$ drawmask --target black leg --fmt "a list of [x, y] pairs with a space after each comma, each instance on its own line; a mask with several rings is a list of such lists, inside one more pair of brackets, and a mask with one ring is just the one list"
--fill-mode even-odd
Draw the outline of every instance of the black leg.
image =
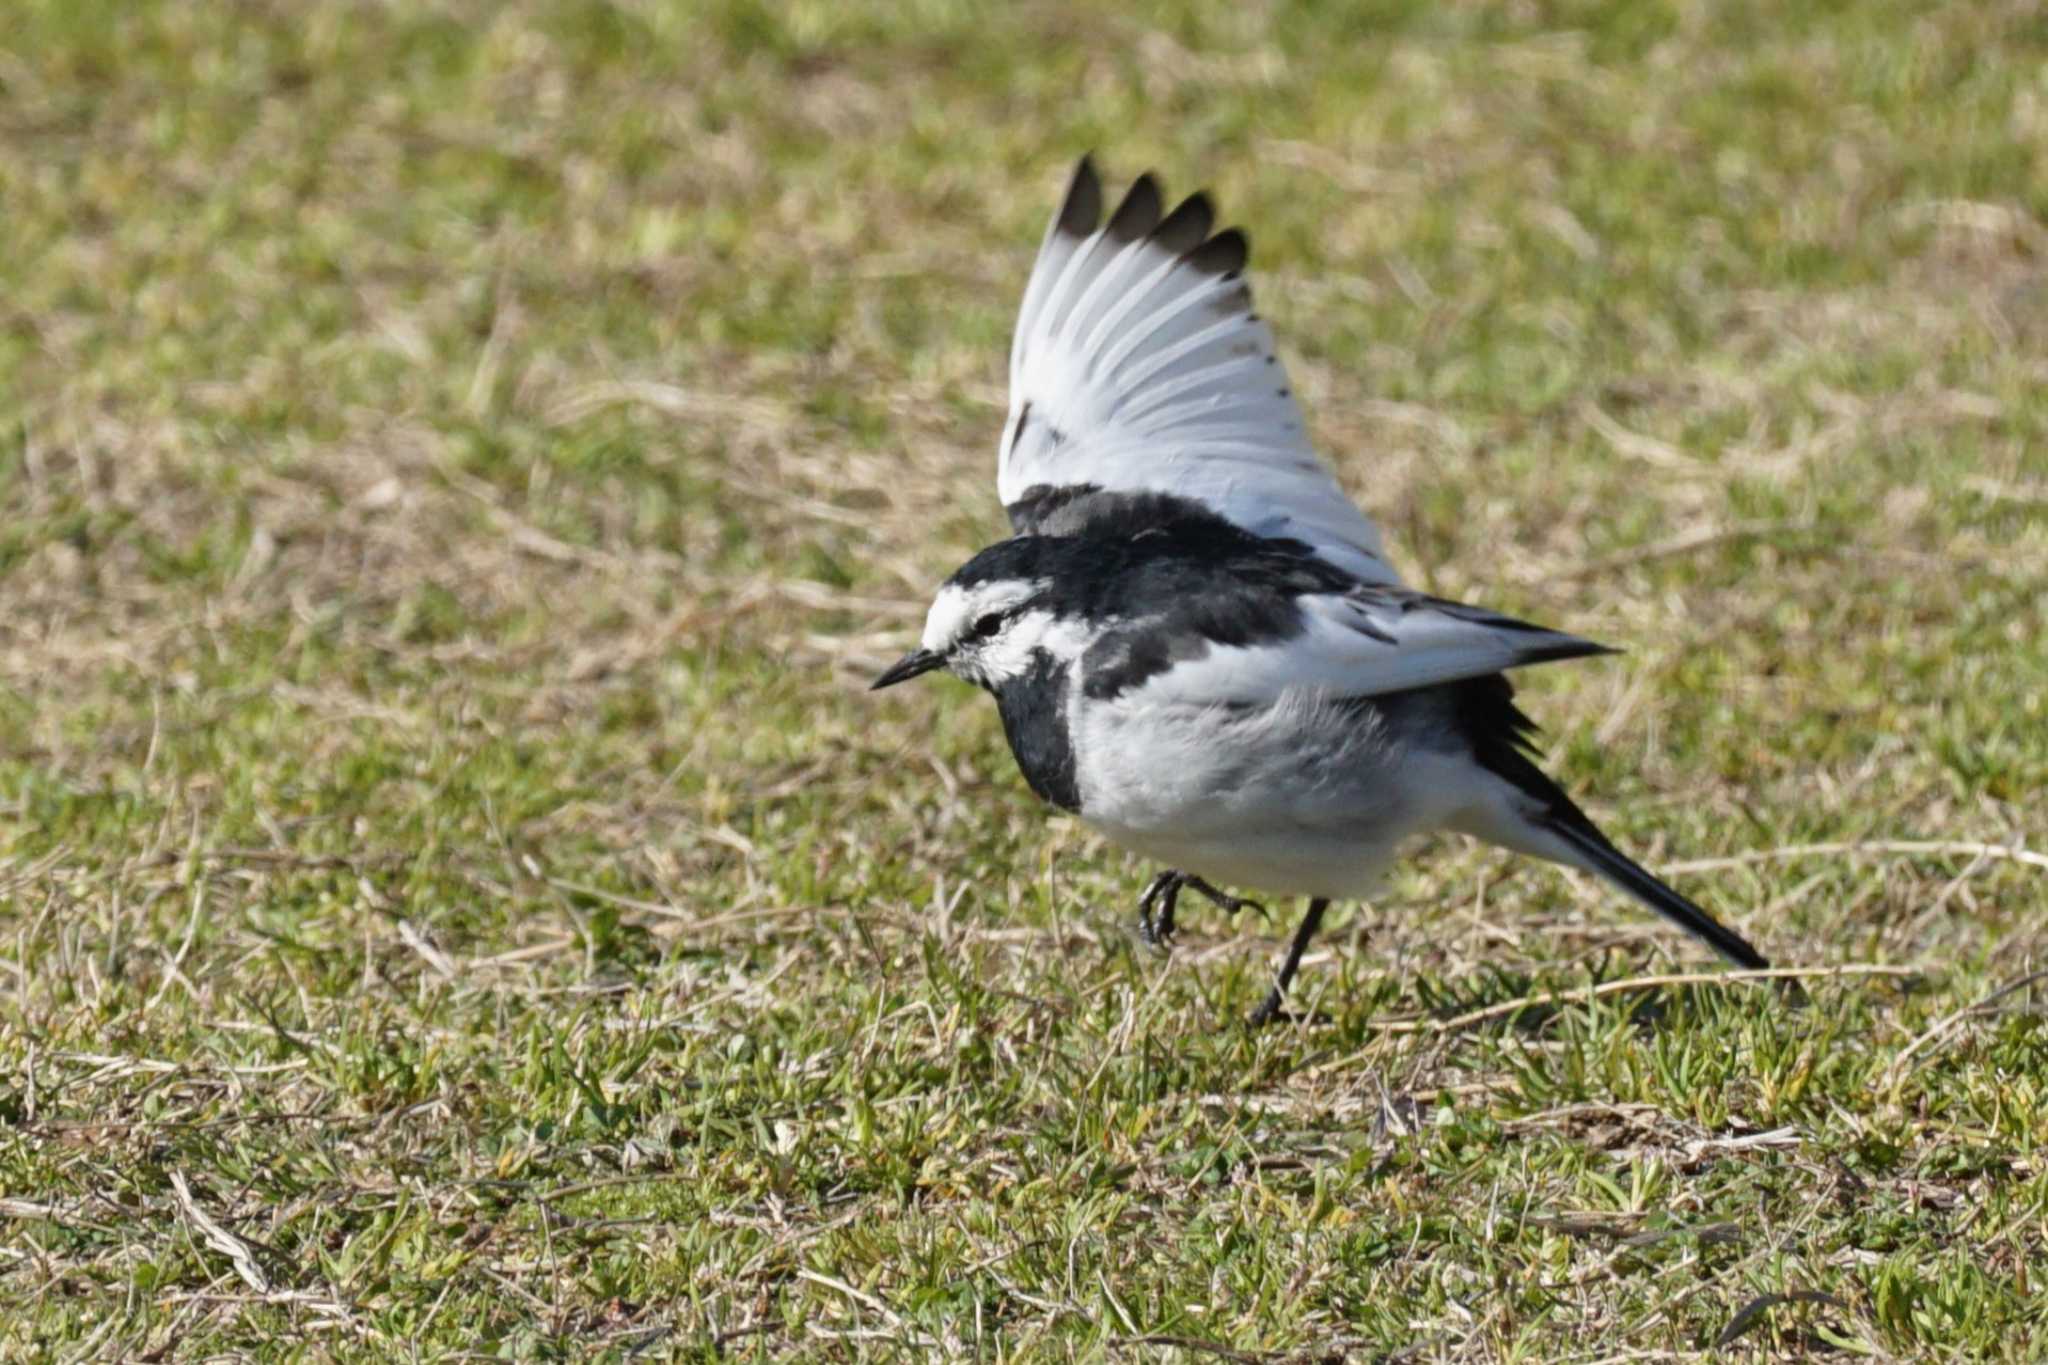
[[1329, 904], [1326, 898], [1311, 899], [1307, 912], [1296, 931], [1287, 955], [1278, 973], [1275, 984], [1261, 1006], [1253, 1012], [1248, 1021], [1254, 1027], [1266, 1024], [1281, 1015], [1286, 993], [1299, 967], [1302, 957], [1318, 929]]

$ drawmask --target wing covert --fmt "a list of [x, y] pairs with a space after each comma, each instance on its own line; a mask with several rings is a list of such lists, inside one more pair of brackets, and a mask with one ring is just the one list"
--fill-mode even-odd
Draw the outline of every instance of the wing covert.
[[1184, 615], [1134, 621], [1129, 631], [1109, 632], [1084, 661], [1084, 689], [1099, 700], [1128, 694], [1148, 705], [1271, 705], [1290, 693], [1317, 693], [1336, 698], [1363, 698], [1489, 675], [1531, 664], [1614, 652], [1609, 647], [1502, 615], [1393, 586], [1369, 584], [1345, 593], [1314, 593], [1294, 598], [1290, 628], [1248, 638], [1241, 632], [1235, 637]]

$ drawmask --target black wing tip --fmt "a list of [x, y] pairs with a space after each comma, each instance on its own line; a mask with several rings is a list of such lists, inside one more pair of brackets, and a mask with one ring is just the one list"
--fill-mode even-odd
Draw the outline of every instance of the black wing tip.
[[1085, 237], [1095, 231], [1101, 219], [1103, 200], [1101, 181], [1091, 152], [1082, 155], [1075, 167], [1056, 222], [1059, 231], [1075, 237]]
[[1218, 233], [1184, 254], [1183, 259], [1196, 270], [1228, 278], [1242, 272], [1248, 259], [1249, 243], [1243, 229], [1232, 227]]
[[1056, 221], [1058, 231], [1080, 239], [1101, 230], [1121, 243], [1151, 240], [1198, 271], [1231, 279], [1243, 271], [1249, 259], [1249, 240], [1243, 229], [1232, 226], [1210, 236], [1216, 217], [1213, 199], [1207, 191], [1193, 193], [1167, 213], [1158, 175], [1150, 171], [1139, 174], [1104, 224], [1105, 198], [1092, 150], [1078, 159]]
[[1200, 246], [1208, 238], [1215, 216], [1213, 204], [1207, 192], [1197, 192], [1184, 200], [1153, 229], [1152, 238], [1164, 249], [1177, 255], [1182, 255]]
[[1621, 650], [1606, 645], [1572, 636], [1561, 636], [1555, 639], [1532, 642], [1520, 650], [1515, 666], [1618, 654]]
[[1163, 208], [1163, 199], [1157, 178], [1149, 171], [1142, 174], [1134, 181], [1108, 222], [1106, 230], [1110, 236], [1121, 242], [1130, 243], [1149, 237], [1160, 224]]

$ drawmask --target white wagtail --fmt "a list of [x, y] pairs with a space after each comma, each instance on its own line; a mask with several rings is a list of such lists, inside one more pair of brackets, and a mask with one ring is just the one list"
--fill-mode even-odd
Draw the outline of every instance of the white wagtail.
[[994, 694], [1010, 747], [1032, 791], [1120, 844], [1167, 865], [1140, 899], [1140, 929], [1155, 943], [1171, 933], [1178, 891], [1191, 888], [1231, 910], [1250, 905], [1211, 883], [1311, 898], [1274, 985], [1252, 1022], [1273, 1018], [1332, 897], [1366, 897], [1404, 839], [1444, 828], [1597, 874], [1747, 969], [1769, 965], [1751, 945], [1619, 851], [1532, 761], [1534, 724], [1517, 708], [1504, 669], [1609, 652], [1603, 645], [1405, 588], [1384, 558], [1379, 535], [1312, 450], [1273, 343], [1243, 279], [1248, 243], [1236, 228], [1212, 233], [1213, 207], [1201, 193], [1166, 211], [1155, 178], [1141, 175], [1105, 223], [1100, 180], [1084, 157], [1047, 233], [1025, 290], [1011, 354], [1011, 405], [999, 453], [998, 488], [1016, 535], [979, 553], [939, 588], [918, 646], [873, 682], [877, 689], [941, 668]]

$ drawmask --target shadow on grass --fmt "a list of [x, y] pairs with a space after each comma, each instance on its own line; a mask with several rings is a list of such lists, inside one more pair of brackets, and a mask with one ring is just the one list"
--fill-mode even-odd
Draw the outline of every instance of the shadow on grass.
[[1724, 1008], [1731, 992], [1760, 993], [1795, 1008], [1808, 1008], [1814, 1001], [1796, 979], [1768, 982], [1742, 978], [1677, 982], [1645, 979], [1640, 987], [1623, 990], [1606, 989], [1639, 975], [1610, 959], [1602, 959], [1587, 978], [1571, 982], [1489, 965], [1457, 979], [1418, 978], [1413, 985], [1424, 1015], [1447, 1032], [1503, 1028], [1528, 1036], [1542, 1035], [1570, 1012], [1591, 1007], [1622, 1012], [1625, 1022], [1646, 1033]]

